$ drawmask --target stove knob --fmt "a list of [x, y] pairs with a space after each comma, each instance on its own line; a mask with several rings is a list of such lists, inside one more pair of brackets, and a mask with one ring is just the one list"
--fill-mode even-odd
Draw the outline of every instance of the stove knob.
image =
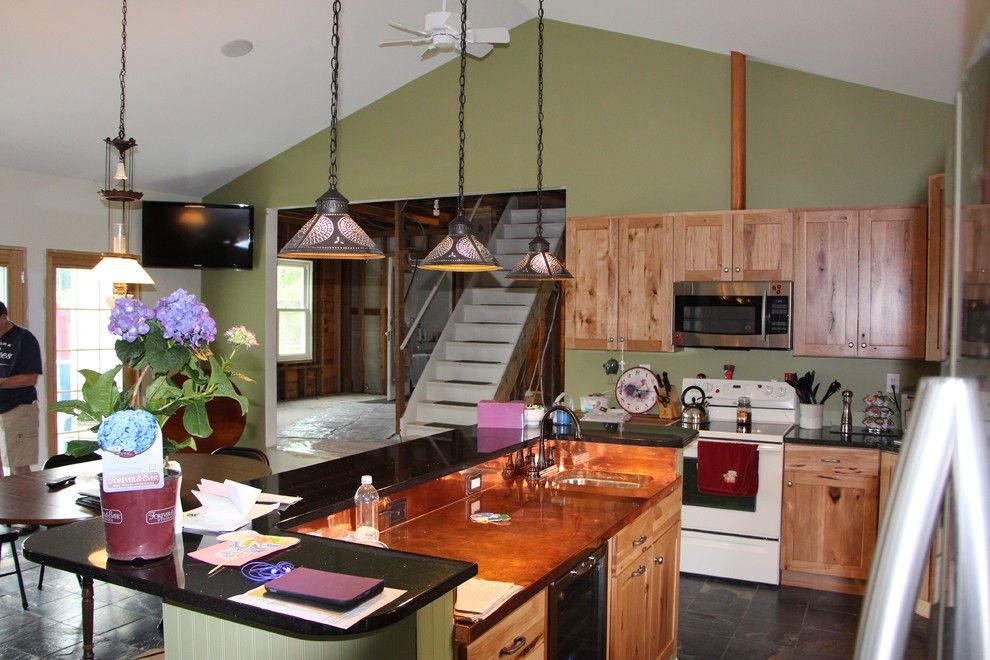
[[786, 393], [786, 388], [783, 386], [779, 386], [777, 392], [778, 396], [779, 396], [783, 397]]

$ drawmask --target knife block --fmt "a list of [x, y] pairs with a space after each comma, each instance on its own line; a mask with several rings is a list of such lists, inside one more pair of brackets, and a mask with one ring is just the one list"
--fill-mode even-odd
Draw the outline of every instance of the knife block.
[[665, 406], [658, 398], [657, 405], [659, 419], [666, 421], [680, 420], [682, 409], [682, 405], [674, 387], [671, 387], [667, 394], [669, 401]]

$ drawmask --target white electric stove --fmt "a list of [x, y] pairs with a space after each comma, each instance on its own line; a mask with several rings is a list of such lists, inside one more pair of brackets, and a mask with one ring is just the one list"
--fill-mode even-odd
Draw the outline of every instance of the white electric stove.
[[[705, 393], [710, 422], [684, 450], [681, 571], [772, 584], [779, 584], [780, 531], [783, 471], [783, 438], [796, 420], [797, 400], [795, 390], [782, 381], [761, 381], [687, 378], [682, 381], [682, 392], [695, 385]], [[699, 441], [756, 443], [758, 447], [759, 465], [759, 487], [755, 497], [744, 497], [704, 494], [697, 491], [697, 447]], [[750, 397], [753, 421], [748, 429], [737, 428], [736, 409], [740, 396]], [[694, 395], [701, 399], [695, 389], [687, 394], [688, 402]]]

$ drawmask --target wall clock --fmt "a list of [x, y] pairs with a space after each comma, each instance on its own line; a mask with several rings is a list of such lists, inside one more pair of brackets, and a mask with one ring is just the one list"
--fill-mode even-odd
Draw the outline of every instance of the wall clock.
[[654, 406], [657, 400], [658, 381], [654, 373], [647, 368], [637, 366], [629, 369], [622, 373], [616, 383], [615, 393], [617, 402], [620, 407], [631, 414], [644, 414]]

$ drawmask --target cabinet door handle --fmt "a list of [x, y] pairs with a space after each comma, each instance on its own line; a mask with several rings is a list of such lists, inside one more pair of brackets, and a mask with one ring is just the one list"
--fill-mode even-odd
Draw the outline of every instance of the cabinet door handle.
[[819, 460], [822, 460], [820, 461], [825, 463], [836, 464], [841, 462], [841, 460], [839, 459], [828, 459], [824, 458]]
[[640, 565], [630, 576], [631, 578], [635, 578], [640, 576], [644, 574], [646, 570], [646, 565]]
[[793, 481], [788, 481], [787, 484], [788, 487], [792, 487], [793, 485]]
[[515, 638], [510, 646], [503, 647], [499, 652], [499, 655], [503, 657], [506, 656], [514, 655], [520, 651], [526, 644], [527, 641], [525, 636], [520, 636]]
[[642, 535], [632, 542], [633, 546], [638, 546], [643, 544], [647, 540], [647, 536], [646, 535]]
[[661, 565], [665, 562], [663, 556], [659, 556], [661, 557], [655, 557], [654, 560], [654, 564], [657, 565]]
[[849, 342], [848, 345], [849, 348], [853, 348], [854, 346], [854, 342]]

